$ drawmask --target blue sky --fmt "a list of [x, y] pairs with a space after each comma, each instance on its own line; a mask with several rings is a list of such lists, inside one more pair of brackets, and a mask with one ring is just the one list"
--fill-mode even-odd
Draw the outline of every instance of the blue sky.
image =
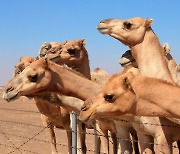
[[14, 66], [18, 61], [19, 57], [24, 56], [37, 56], [40, 45], [45, 41], [49, 42], [52, 41], [63, 42], [66, 40], [77, 40], [82, 38], [86, 38], [86, 45], [89, 55], [91, 70], [97, 67], [103, 68], [106, 71], [111, 74], [118, 72], [122, 69], [119, 65], [118, 61], [124, 51], [126, 51], [128, 48], [116, 40], [107, 35], [103, 35], [98, 32], [96, 28], [99, 21], [108, 18], [120, 18], [125, 19], [135, 17], [137, 16], [147, 18], [149, 17], [155, 19], [152, 27], [154, 31], [159, 37], [161, 44], [168, 42], [173, 56], [179, 64], [180, 62], [180, 0], [175, 0], [171, 1], [165, 0], [136, 0], [138, 1], [131, 0], [127, 1], [123, 0], [1, 0], [0, 7], [0, 53], [1, 53], [0, 60], [0, 85], [3, 85], [11, 79]]

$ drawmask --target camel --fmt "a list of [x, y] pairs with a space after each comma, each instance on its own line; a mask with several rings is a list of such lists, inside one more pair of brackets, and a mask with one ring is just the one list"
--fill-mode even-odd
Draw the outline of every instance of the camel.
[[91, 72], [91, 80], [95, 82], [100, 84], [104, 84], [106, 80], [110, 77], [110, 74], [104, 71], [103, 69], [99, 68], [95, 68], [93, 72]]
[[[152, 25], [153, 20], [149, 18], [147, 19], [136, 17], [137, 18], [126, 19], [128, 20], [112, 19], [107, 19], [102, 21], [98, 24], [97, 29], [103, 34], [107, 34], [113, 37], [129, 47], [130, 47], [132, 54], [136, 61], [141, 75], [149, 77], [153, 77], [165, 80], [174, 84], [176, 83], [172, 80], [172, 79], [171, 75], [166, 64], [165, 59], [163, 55], [163, 50], [161, 46], [160, 45], [158, 37], [155, 34], [151, 28], [151, 23]], [[168, 142], [166, 138], [163, 136], [165, 136], [164, 132], [164, 128], [160, 128], [155, 130], [153, 130], [150, 128], [154, 133], [150, 133], [151, 136], [155, 137], [155, 142], [156, 140], [158, 144], [160, 144]], [[158, 118], [141, 117], [139, 120], [143, 122], [144, 121], [148, 121], [148, 123], [156, 122], [160, 124], [163, 124], [166, 119]], [[165, 152], [166, 153], [171, 153], [171, 150], [167, 147], [168, 148], [161, 147], [161, 149], [160, 150]], [[158, 134], [158, 130], [161, 135], [154, 135], [155, 133]], [[150, 137], [147, 137], [147, 140], [149, 140]], [[174, 119], [171, 120], [174, 121]]]
[[[102, 70], [97, 68], [94, 72], [90, 72], [90, 68], [89, 64], [88, 53], [85, 47], [85, 38], [80, 40], [66, 41], [60, 45], [60, 47], [57, 46], [48, 50], [47, 54], [46, 56], [52, 61], [60, 65], [64, 65], [65, 64], [69, 67], [79, 72], [89, 79], [91, 79], [91, 77], [94, 82], [101, 84], [105, 81], [105, 79], [109, 77], [109, 74]], [[108, 129], [111, 133], [111, 134], [113, 141], [113, 149], [115, 154], [117, 150], [117, 143], [115, 127], [112, 121], [103, 119], [99, 121], [98, 121], [96, 125], [96, 128], [100, 133], [99, 137], [100, 141], [97, 142], [101, 141], [101, 152], [105, 153], [109, 153], [109, 146]], [[112, 125], [107, 125], [107, 123], [112, 123]], [[96, 149], [95, 151], [99, 151], [100, 149], [98, 150]], [[96, 134], [96, 129], [95, 131]]]
[[[81, 109], [80, 118], [82, 121], [86, 121], [94, 119], [98, 119], [102, 117], [107, 117], [105, 118], [111, 117], [116, 118], [117, 116], [125, 114], [137, 116], [148, 116], [173, 117], [180, 118], [180, 100], [177, 98], [180, 93], [180, 87], [174, 85], [163, 80], [154, 78], [146, 77], [139, 75], [135, 75], [131, 72], [122, 72], [120, 73], [114, 74], [106, 81], [105, 85], [101, 91], [97, 95], [90, 98], [85, 101], [85, 103]], [[158, 87], [162, 87], [163, 91], [157, 91]], [[177, 128], [180, 129], [179, 125], [176, 124]]]
[[[60, 107], [55, 105], [51, 105], [47, 99], [48, 96], [48, 98], [52, 98], [55, 100], [59, 102], [63, 102], [65, 98], [65, 102], [67, 102], [67, 100], [65, 97], [60, 97], [60, 99], [59, 100], [58, 96], [52, 93], [50, 94], [42, 95], [34, 97], [35, 102], [38, 109], [41, 114], [41, 118], [43, 122], [43, 126], [47, 129], [45, 129], [48, 137], [49, 137], [51, 142], [51, 146], [52, 154], [56, 154], [57, 153], [56, 140], [54, 129], [54, 127], [66, 130], [68, 142], [68, 149], [69, 153], [71, 153], [72, 139], [72, 132], [70, 124], [70, 114], [68, 110], [64, 108], [60, 106]], [[39, 58], [27, 57], [22, 57], [18, 60], [20, 61], [15, 65], [14, 73], [14, 77], [21, 73], [22, 71], [34, 61], [38, 59]], [[70, 98], [69, 100], [76, 102], [75, 98]]]
[[59, 46], [57, 46], [48, 50], [47, 55], [48, 58], [53, 61], [60, 65], [66, 64], [69, 67], [77, 71], [78, 72], [82, 73], [83, 75], [89, 79], [91, 79], [89, 62], [87, 50], [86, 51], [85, 44], [86, 44], [85, 39], [80, 39], [82, 40], [78, 40], [66, 41]]
[[[64, 64], [73, 69], [79, 72], [89, 79], [91, 79], [89, 63], [88, 54], [85, 47], [85, 39], [80, 39], [82, 40], [65, 41], [65, 42], [60, 44], [56, 44], [54, 45], [56, 46], [52, 47], [51, 43], [47, 43], [47, 42], [42, 45], [39, 52], [40, 56], [40, 57], [45, 56], [46, 56], [51, 60], [60, 65], [64, 65]], [[102, 153], [103, 152], [108, 153], [108, 146], [106, 146], [108, 140], [107, 139], [105, 140], [103, 136], [100, 136], [101, 144], [104, 144]], [[99, 126], [95, 126], [98, 127], [98, 131], [104, 134], [104, 136], [107, 136], [107, 129], [100, 129]], [[115, 133], [113, 127], [111, 130], [114, 141], [114, 145], [115, 143]], [[81, 133], [78, 134], [81, 136], [84, 134], [85, 135], [85, 132], [81, 134], [82, 130], [77, 131]], [[85, 146], [81, 141], [81, 147], [85, 147]], [[80, 138], [84, 138], [84, 143], [85, 141], [85, 136], [83, 137]], [[101, 125], [105, 126], [101, 121]], [[95, 151], [98, 151], [96, 148]], [[100, 121], [98, 124], [100, 125]], [[97, 73], [96, 75], [93, 76], [97, 76]], [[114, 149], [116, 148], [115, 146]]]

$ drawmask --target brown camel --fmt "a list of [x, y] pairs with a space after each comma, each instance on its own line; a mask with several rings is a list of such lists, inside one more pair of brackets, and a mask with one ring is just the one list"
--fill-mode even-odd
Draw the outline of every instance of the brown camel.
[[[107, 19], [100, 22], [97, 28], [101, 33], [110, 35], [131, 48], [132, 55], [133, 55], [137, 63], [141, 75], [149, 77], [153, 77], [161, 79], [163, 79], [174, 84], [175, 84], [173, 80], [166, 64], [165, 59], [163, 55], [163, 50], [161, 46], [160, 45], [158, 37], [155, 34], [151, 29], [152, 19], [145, 19], [138, 17], [137, 18], [133, 18], [125, 20], [115, 19]], [[162, 127], [163, 128], [158, 128], [153, 132], [149, 134], [154, 137], [158, 144], [168, 144], [167, 135], [165, 135], [164, 130], [166, 130]], [[166, 120], [167, 119], [157, 118], [152, 118], [142, 117], [141, 116], [140, 121], [147, 121], [150, 123], [157, 121], [156, 122], [162, 125]], [[160, 151], [164, 151], [166, 153], [171, 153], [171, 150], [167, 147], [168, 148], [160, 147]], [[154, 136], [155, 132], [159, 132], [159, 137], [158, 135]], [[171, 120], [174, 121], [174, 119]], [[149, 140], [148, 137], [147, 140]]]

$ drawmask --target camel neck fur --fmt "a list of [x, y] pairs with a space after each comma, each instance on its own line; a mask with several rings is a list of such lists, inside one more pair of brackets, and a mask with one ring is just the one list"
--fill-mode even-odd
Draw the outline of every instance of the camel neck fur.
[[[59, 91], [66, 95], [73, 96], [83, 100], [85, 100], [90, 97], [97, 94], [102, 88], [99, 84], [95, 83], [90, 80], [87, 79], [81, 75], [76, 72], [72, 70], [68, 70], [67, 68], [63, 67], [51, 62], [49, 62], [49, 68], [52, 73], [52, 77], [53, 77], [51, 81], [52, 81], [51, 87], [53, 87], [52, 84], [56, 87], [54, 90], [58, 92]], [[63, 90], [62, 88], [63, 86]]]
[[149, 77], [152, 77], [162, 79], [172, 83], [174, 83], [174, 81], [173, 81], [167, 66], [165, 59], [163, 55], [163, 49], [161, 46], [158, 38], [152, 30], [150, 27], [146, 32], [143, 42], [132, 47], [132, 53], [135, 58], [137, 63], [140, 70], [141, 75]]
[[83, 58], [81, 61], [81, 63], [79, 63], [72, 65], [70, 65], [68, 66], [75, 70], [79, 72], [85, 76], [86, 78], [91, 79], [90, 69], [88, 55], [87, 51], [84, 47], [84, 49], [81, 50], [83, 50], [82, 54], [84, 55], [82, 56]]
[[[138, 99], [146, 100], [161, 107], [166, 111], [172, 115], [173, 115], [178, 118], [180, 118], [180, 115], [178, 114], [180, 110], [180, 102], [179, 98], [180, 94], [180, 89], [178, 86], [174, 86], [174, 85], [163, 80], [159, 80], [152, 78], [146, 78], [141, 76], [137, 76], [132, 80], [132, 84], [131, 82], [134, 91], [137, 96]], [[140, 83], [142, 84], [139, 84]]]

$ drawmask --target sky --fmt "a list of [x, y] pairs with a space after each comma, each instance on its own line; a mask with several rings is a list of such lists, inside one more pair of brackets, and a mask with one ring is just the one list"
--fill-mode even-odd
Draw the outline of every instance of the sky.
[[59, 42], [63, 42], [67, 40], [78, 40], [84, 38], [86, 39], [86, 48], [89, 54], [90, 66], [92, 71], [97, 67], [104, 69], [107, 72], [111, 74], [119, 72], [123, 69], [119, 66], [118, 61], [121, 56], [128, 48], [120, 42], [113, 38], [107, 35], [101, 35], [96, 28], [97, 25], [101, 20], [109, 18], [115, 18], [126, 19], [134, 17], [152, 18], [154, 21], [152, 27], [154, 31], [159, 38], [161, 44], [168, 43], [171, 49], [171, 52], [177, 63], [180, 63], [180, 30], [177, 28], [180, 28], [180, 0], [129, 0], [60, 0], [0, 0], [0, 76], [0, 86], [5, 85], [12, 77], [14, 66], [18, 62], [19, 57], [32, 56], [34, 57], [38, 55], [38, 51], [42, 43], [54, 41]]

